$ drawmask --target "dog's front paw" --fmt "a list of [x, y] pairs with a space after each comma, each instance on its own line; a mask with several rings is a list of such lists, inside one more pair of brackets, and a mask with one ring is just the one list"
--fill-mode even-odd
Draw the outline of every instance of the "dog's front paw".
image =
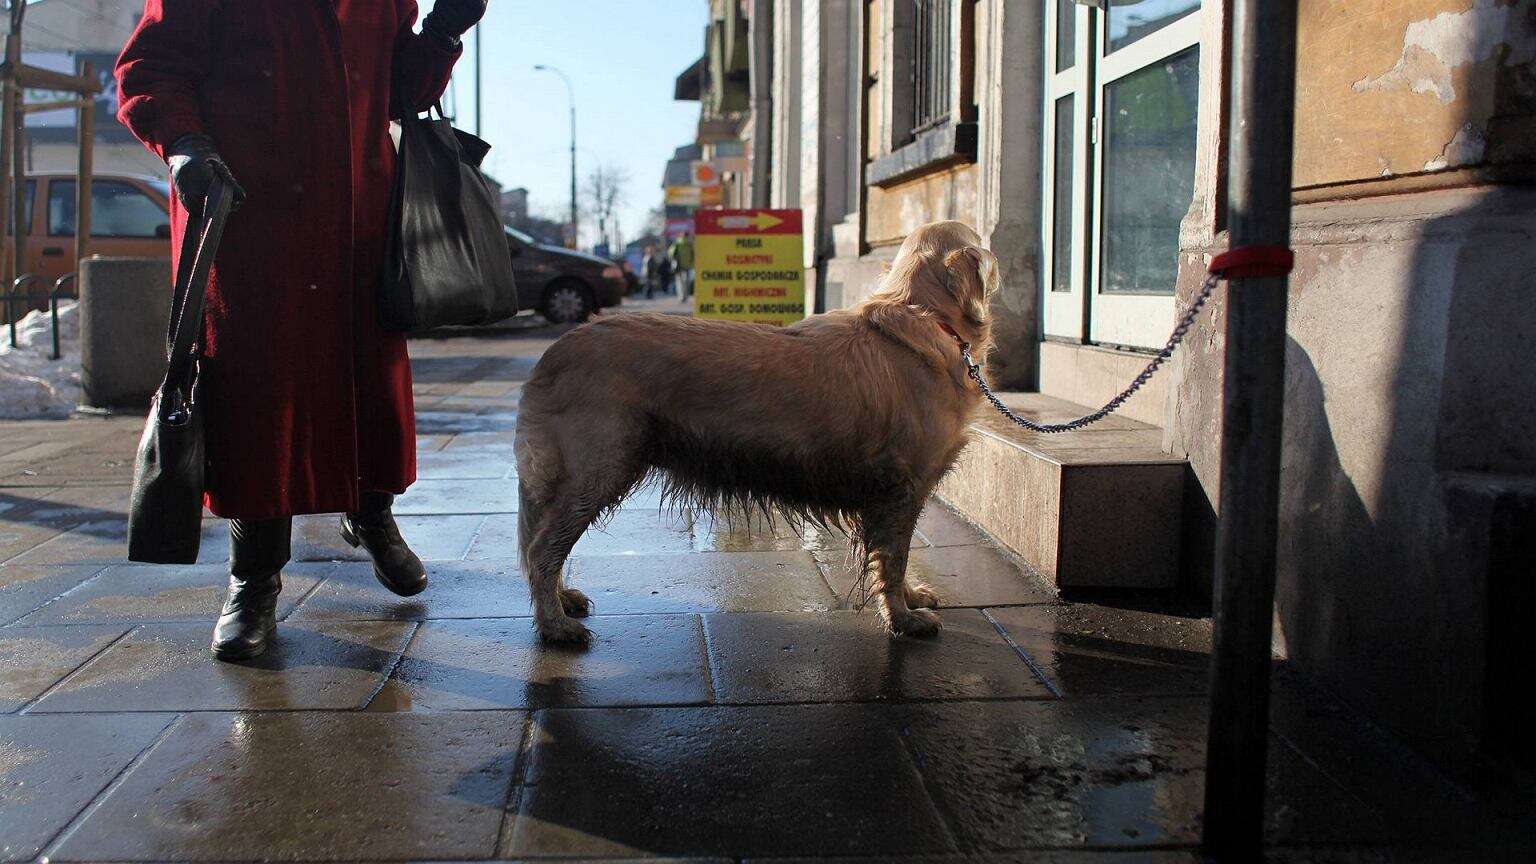
[[912, 609], [937, 609], [940, 605], [940, 596], [929, 586], [922, 583], [908, 583], [905, 587], [905, 594], [908, 607]]
[[936, 636], [942, 627], [941, 620], [936, 613], [923, 609], [909, 609], [903, 614], [892, 616], [888, 627], [893, 634], [919, 638], [930, 638]]
[[590, 639], [590, 633], [586, 627], [571, 617], [563, 617], [551, 620], [537, 623], [538, 635], [543, 642], [552, 644], [587, 645]]
[[590, 615], [593, 603], [582, 591], [572, 588], [561, 588], [559, 592], [559, 599], [562, 607], [567, 615], [577, 618], [584, 618]]

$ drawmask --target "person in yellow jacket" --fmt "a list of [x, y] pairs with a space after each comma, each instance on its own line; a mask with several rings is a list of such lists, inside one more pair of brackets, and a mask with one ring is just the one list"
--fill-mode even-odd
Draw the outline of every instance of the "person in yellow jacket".
[[668, 252], [673, 265], [673, 276], [681, 300], [687, 302], [693, 294], [695, 258], [694, 242], [689, 232], [684, 232], [675, 239]]

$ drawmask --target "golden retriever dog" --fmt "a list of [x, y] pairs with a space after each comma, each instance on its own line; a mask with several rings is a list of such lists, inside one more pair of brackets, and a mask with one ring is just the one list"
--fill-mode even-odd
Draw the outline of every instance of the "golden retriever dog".
[[522, 392], [514, 443], [520, 483], [520, 552], [531, 590], [537, 631], [547, 642], [584, 642], [588, 631], [577, 619], [591, 612], [587, 596], [561, 583], [566, 558], [582, 534], [646, 479], [658, 479], [669, 503], [717, 512], [762, 510], [848, 528], [882, 618], [891, 633], [929, 637], [939, 630], [938, 597], [929, 587], [905, 581], [909, 543], [923, 505], [965, 445], [967, 424], [982, 399], [963, 363], [958, 340], [968, 342], [979, 361], [991, 347], [987, 299], [997, 286], [997, 262], [972, 229], [958, 221], [924, 225], [907, 238], [875, 294], [858, 307], [816, 315], [784, 328], [653, 314], [609, 315], [566, 333], [542, 356]]

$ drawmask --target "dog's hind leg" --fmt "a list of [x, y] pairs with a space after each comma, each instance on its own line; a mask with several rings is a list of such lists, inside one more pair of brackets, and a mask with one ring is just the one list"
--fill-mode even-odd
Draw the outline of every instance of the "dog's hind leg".
[[865, 513], [861, 521], [864, 545], [866, 549], [868, 576], [872, 581], [872, 590], [882, 618], [893, 634], [923, 637], [936, 635], [941, 626], [939, 617], [931, 611], [911, 608], [909, 597], [920, 603], [931, 599], [936, 605], [937, 599], [925, 586], [909, 586], [905, 578], [911, 539], [921, 508], [921, 501], [915, 504], [906, 503]]
[[576, 619], [590, 613], [591, 602], [583, 592], [563, 585], [565, 563], [575, 544], [601, 513], [617, 503], [643, 473], [632, 465], [628, 450], [615, 442], [588, 440], [583, 444], [595, 454], [591, 458], [564, 462], [557, 477], [545, 476], [543, 484], [524, 481], [520, 491], [520, 535], [536, 625], [542, 640], [553, 642], [585, 642], [588, 632]]
[[601, 510], [601, 505], [582, 500], [580, 495], [558, 494], [549, 499], [535, 504], [527, 522], [526, 571], [531, 593], [536, 627], [541, 638], [551, 642], [584, 642], [588, 637], [587, 629], [571, 616], [583, 617], [591, 606], [585, 595], [563, 586], [563, 570], [570, 551]]

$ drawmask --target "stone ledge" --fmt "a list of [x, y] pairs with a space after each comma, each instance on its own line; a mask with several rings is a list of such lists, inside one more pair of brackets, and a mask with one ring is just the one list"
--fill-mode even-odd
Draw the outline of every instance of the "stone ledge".
[[[1040, 343], [1040, 392], [1077, 404], [1098, 406], [1107, 402], [1126, 387], [1148, 365], [1150, 355], [1089, 345], [1046, 340]], [[1163, 426], [1169, 383], [1172, 379], [1169, 370], [1163, 369], [1122, 407], [1119, 415], [1154, 426]]]
[[[973, 440], [938, 490], [940, 497], [1005, 545], [1059, 588], [1173, 588], [1179, 581], [1182, 500], [1186, 468], [1185, 460], [1162, 451], [1160, 429], [1115, 415], [1088, 429], [1050, 436], [1023, 431], [990, 412], [972, 424]], [[1023, 415], [1042, 422], [1061, 422], [1088, 412], [1086, 408], [1042, 394], [1005, 394], [1004, 402]]]
[[911, 142], [891, 153], [871, 161], [865, 169], [865, 182], [875, 186], [886, 186], [905, 180], [922, 171], [947, 165], [976, 161], [978, 148], [978, 127], [976, 123], [950, 123], [921, 133]]

